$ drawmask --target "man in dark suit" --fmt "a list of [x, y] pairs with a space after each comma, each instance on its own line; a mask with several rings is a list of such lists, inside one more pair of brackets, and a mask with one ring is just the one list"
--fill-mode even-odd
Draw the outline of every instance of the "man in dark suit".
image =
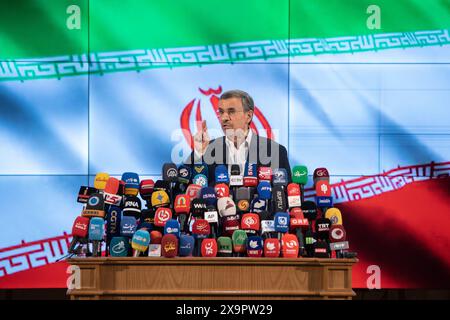
[[286, 148], [272, 140], [256, 135], [250, 128], [251, 123], [254, 112], [254, 104], [253, 100], [249, 94], [240, 90], [232, 90], [223, 93], [219, 98], [218, 107], [222, 130], [224, 131], [225, 136], [210, 141], [206, 121], [203, 121], [201, 130], [194, 135], [194, 150], [186, 161], [187, 164], [198, 163], [205, 162], [208, 166], [210, 183], [213, 183], [215, 170], [216, 165], [223, 164], [228, 165], [229, 171], [232, 164], [239, 164], [242, 176], [245, 169], [245, 163], [256, 163], [258, 167], [262, 166], [271, 167], [272, 169], [281, 168], [287, 169], [288, 177], [288, 181], [292, 182], [291, 171]]

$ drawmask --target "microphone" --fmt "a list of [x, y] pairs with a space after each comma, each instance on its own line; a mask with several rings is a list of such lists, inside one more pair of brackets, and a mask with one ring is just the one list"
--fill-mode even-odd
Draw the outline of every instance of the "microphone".
[[171, 205], [170, 204], [170, 200], [168, 195], [167, 192], [160, 190], [153, 192], [151, 198], [151, 204], [153, 208], [157, 208], [167, 206]]
[[305, 248], [304, 236], [302, 230], [302, 229], [306, 229], [306, 231], [309, 227], [309, 223], [307, 219], [305, 219], [303, 213], [300, 208], [295, 208], [295, 213], [293, 213], [290, 217], [290, 227], [291, 231], [295, 232], [295, 234], [297, 237], [299, 242], [300, 252], [300, 256], [304, 256], [306, 255]]
[[121, 180], [125, 182], [125, 187], [124, 194], [130, 196], [137, 196], [139, 189], [140, 182], [139, 175], [136, 173], [130, 172], [126, 172], [122, 174]]
[[240, 223], [239, 222], [239, 217], [235, 215], [233, 216], [228, 216], [223, 218], [223, 220], [222, 235], [225, 236], [232, 237], [234, 231], [239, 230]]
[[94, 217], [90, 219], [89, 228], [89, 232], [88, 237], [90, 242], [91, 240], [93, 247], [93, 256], [101, 256], [101, 242], [103, 241], [104, 225], [104, 219], [98, 217]]
[[300, 188], [301, 201], [303, 204], [304, 200], [304, 187], [307, 183], [308, 179], [308, 171], [306, 166], [302, 165], [296, 165], [292, 170], [292, 179], [293, 183], [299, 184]]
[[316, 182], [316, 200], [317, 206], [323, 208], [327, 208], [332, 207], [333, 203], [331, 193], [331, 189], [328, 181], [321, 180]]
[[313, 182], [315, 187], [318, 181], [325, 181], [329, 183], [329, 173], [327, 169], [325, 168], [317, 168], [314, 170], [313, 177]]
[[167, 221], [171, 220], [172, 218], [172, 210], [169, 208], [161, 207], [157, 209], [155, 213], [154, 223], [155, 227], [161, 228], [157, 231], [159, 231], [163, 229]]
[[232, 245], [232, 241], [230, 237], [220, 236], [217, 241], [218, 249], [218, 254], [216, 254], [220, 257], [231, 257], [232, 255], [232, 250], [233, 246]]
[[106, 184], [109, 178], [109, 174], [107, 173], [101, 173], [103, 172], [96, 174], [94, 181], [94, 188], [101, 192], [105, 189]]
[[124, 207], [122, 211], [123, 216], [132, 216], [136, 218], [137, 219], [139, 219], [141, 215], [141, 203], [140, 199], [134, 196], [129, 196], [125, 199], [124, 203]]
[[250, 211], [257, 213], [260, 213], [268, 210], [267, 200], [262, 199], [258, 196], [252, 200], [250, 207]]
[[104, 194], [104, 200], [105, 204], [120, 206], [122, 201], [122, 196], [118, 195], [119, 190], [120, 186], [120, 181], [117, 179], [113, 177], [109, 177], [108, 181], [107, 181], [105, 186], [103, 196]]
[[178, 239], [175, 235], [171, 234], [167, 234], [162, 237], [161, 244], [162, 252], [162, 256], [166, 258], [172, 258], [177, 256], [178, 252], [178, 243], [179, 245]]
[[260, 213], [261, 227], [261, 234], [264, 239], [271, 238], [272, 238], [272, 233], [275, 233], [275, 223], [269, 212], [265, 211]]
[[258, 171], [257, 164], [251, 163], [246, 163], [245, 167], [243, 183], [245, 187], [256, 188], [258, 184]]
[[194, 184], [190, 184], [187, 188], [186, 191], [186, 195], [188, 195], [191, 201], [195, 199], [199, 198], [202, 187], [198, 185]]
[[79, 203], [83, 203], [83, 204], [87, 203], [89, 198], [92, 194], [97, 193], [97, 191], [95, 188], [86, 186], [81, 186], [78, 194], [77, 201]]
[[233, 200], [229, 197], [218, 198], [217, 206], [219, 213], [220, 216], [222, 217], [235, 216], [236, 214], [236, 206]]
[[233, 246], [233, 250], [235, 254], [235, 256], [239, 257], [246, 252], [246, 248], [247, 236], [246, 232], [242, 230], [237, 230], [233, 232], [232, 238]]
[[178, 221], [174, 219], [170, 219], [165, 223], [164, 230], [164, 234], [174, 234], [178, 239], [180, 236], [180, 225]]
[[334, 225], [341, 225], [343, 224], [342, 219], [342, 215], [339, 209], [337, 208], [329, 208], [325, 213], [325, 218], [329, 218], [333, 226]]
[[198, 174], [194, 176], [193, 180], [193, 184], [195, 184], [203, 188], [204, 187], [208, 186], [208, 180], [207, 176], [206, 176], [202, 174]]
[[148, 223], [153, 225], [154, 223], [155, 212], [153, 210], [149, 209], [145, 209], [141, 211], [141, 221]]
[[136, 231], [137, 225], [136, 218], [129, 216], [124, 216], [121, 218], [120, 227], [120, 234], [122, 237], [126, 237], [131, 238]]
[[179, 256], [183, 257], [187, 257], [192, 256], [192, 255], [194, 248], [194, 238], [190, 235], [183, 234], [180, 236], [179, 245]]
[[142, 230], [137, 230], [135, 234], [133, 236], [131, 244], [134, 251], [134, 257], [138, 257], [143, 252], [147, 251], [150, 241], [150, 235], [148, 231], [141, 229]]
[[228, 173], [227, 167], [224, 165], [217, 165], [215, 169], [215, 183], [218, 184], [227, 184], [227, 186], [230, 182], [230, 179]]
[[207, 208], [207, 204], [205, 200], [201, 199], [195, 199], [191, 201], [191, 210], [192, 216], [196, 218], [200, 218], [204, 217], [204, 213], [206, 212]]
[[192, 174], [190, 166], [184, 165], [183, 164], [178, 167], [178, 182], [180, 186], [180, 189], [182, 193], [185, 193], [186, 189], [186, 186], [190, 184], [192, 178]]
[[272, 190], [272, 203], [273, 207], [272, 211], [275, 212], [285, 212], [288, 208], [285, 194], [284, 190], [282, 186], [274, 186]]
[[178, 181], [178, 170], [177, 166], [173, 163], [164, 163], [162, 169], [162, 175], [163, 181], [166, 181], [169, 185], [169, 191], [170, 199], [174, 198], [173, 190], [175, 185]]
[[196, 219], [194, 223], [193, 224], [192, 231], [193, 235], [196, 240], [196, 244], [194, 256], [200, 256], [201, 243], [203, 239], [205, 239], [209, 236], [211, 232], [209, 222], [203, 219]]
[[218, 234], [218, 224], [219, 220], [218, 213], [216, 209], [216, 206], [207, 206], [207, 209], [204, 214], [204, 219], [210, 224], [211, 230], [211, 234], [213, 238], [216, 238]]
[[316, 204], [312, 201], [304, 201], [301, 206], [301, 208], [305, 218], [308, 219], [308, 220], [310, 224], [310, 228], [312, 228], [312, 222], [317, 219], [317, 208]]
[[290, 183], [287, 188], [288, 200], [288, 204], [289, 208], [300, 207], [301, 207], [302, 202], [301, 199], [301, 192], [300, 187], [299, 185], [294, 183]]
[[72, 234], [73, 238], [70, 245], [68, 252], [72, 254], [75, 254], [76, 252], [75, 248], [77, 244], [85, 243], [87, 239], [88, 235], [89, 223], [90, 223], [89, 218], [80, 216], [75, 219], [72, 229]]
[[263, 241], [261, 237], [257, 236], [250, 236], [249, 238], [248, 236], [246, 247], [247, 245], [247, 256], [250, 257], [255, 258], [262, 257], [263, 253]]
[[217, 204], [217, 199], [215, 191], [216, 190], [212, 187], [203, 187], [200, 192], [200, 198], [204, 200], [208, 206], [216, 206]]
[[262, 181], [266, 181], [270, 184], [272, 180], [272, 168], [270, 167], [259, 167], [258, 170], [258, 177], [261, 184]]
[[140, 182], [139, 192], [142, 199], [146, 201], [147, 207], [151, 206], [149, 204], [151, 201], [151, 197], [154, 190], [155, 184], [155, 182], [151, 179], [145, 179]]
[[270, 258], [278, 258], [280, 255], [280, 242], [278, 239], [274, 238], [269, 238], [264, 240], [264, 256]]
[[318, 238], [318, 239], [326, 241], [328, 241], [329, 237], [330, 228], [331, 226], [331, 222], [329, 219], [325, 218], [321, 218], [316, 220], [316, 230]]
[[216, 195], [217, 198], [229, 197], [230, 194], [228, 185], [224, 183], [218, 183], [220, 184], [216, 184], [214, 188]]
[[314, 245], [314, 257], [319, 258], [330, 258], [329, 247], [328, 243], [327, 242], [322, 240], [318, 240]]
[[308, 257], [313, 257], [314, 255], [314, 244], [317, 242], [316, 235], [312, 230], [307, 230], [305, 233], [305, 246], [306, 252]]
[[285, 258], [297, 258], [299, 254], [299, 244], [298, 240], [296, 236], [292, 234], [284, 234], [281, 241], [282, 243], [282, 256]]
[[248, 212], [250, 207], [250, 200], [251, 198], [250, 189], [246, 187], [241, 187], [237, 189], [236, 193], [236, 197], [238, 212], [241, 213]]
[[330, 250], [332, 251], [336, 251], [336, 258], [343, 258], [343, 250], [345, 249], [349, 249], [349, 244], [347, 240], [346, 242], [346, 233], [344, 227], [341, 225], [335, 224], [331, 226], [329, 234], [330, 246]]
[[203, 239], [201, 246], [201, 256], [204, 257], [216, 257], [217, 255], [218, 249], [218, 245], [216, 239], [212, 238], [206, 238], [208, 239]]
[[108, 210], [107, 214], [106, 215], [106, 246], [107, 248], [106, 253], [108, 254], [110, 246], [110, 243], [113, 237], [117, 237], [120, 236], [120, 224], [121, 220], [122, 212], [121, 208], [116, 206], [111, 205]]
[[260, 181], [257, 188], [259, 198], [265, 201], [265, 205], [267, 209], [268, 206], [268, 201], [271, 199], [272, 195], [272, 188], [270, 184], [270, 182], [263, 180], [264, 181]]
[[93, 193], [89, 198], [85, 208], [82, 213], [83, 218], [84, 217], [89, 217], [87, 218], [96, 217], [103, 218], [105, 217], [105, 213], [104, 208], [104, 206], [105, 208], [103, 195], [99, 193]]
[[161, 248], [162, 236], [161, 232], [154, 230], [150, 232], [150, 243], [148, 251], [148, 256], [151, 257], [161, 257], [162, 250]]
[[130, 249], [129, 240], [128, 238], [124, 237], [113, 237], [110, 242], [109, 255], [113, 257], [127, 257]]
[[282, 168], [278, 168], [273, 171], [273, 186], [276, 187], [280, 187], [284, 190], [288, 184], [288, 175], [286, 169]]
[[236, 189], [241, 186], [243, 186], [243, 177], [241, 174], [240, 170], [240, 166], [236, 164], [232, 164], [234, 165], [231, 165], [230, 174], [230, 187], [231, 187], [233, 191], [233, 195], [237, 194], [236, 193]]
[[208, 181], [209, 179], [209, 172], [208, 165], [205, 163], [201, 163], [203, 164], [195, 164], [192, 169], [192, 172], [193, 176], [200, 174], [205, 176]]
[[254, 213], [247, 213], [242, 216], [241, 223], [241, 229], [245, 231], [248, 235], [255, 235], [259, 232], [260, 228], [260, 216]]
[[188, 215], [190, 211], [191, 204], [191, 200], [189, 196], [187, 195], [177, 195], [175, 199], [174, 210], [178, 217], [178, 221], [180, 222], [180, 229], [181, 233], [185, 233], [186, 231], [187, 225]]
[[282, 234], [287, 233], [289, 230], [289, 223], [290, 217], [289, 219], [289, 214], [285, 212], [279, 212], [275, 214], [274, 221], [275, 230], [278, 234], [278, 239], [281, 240]]

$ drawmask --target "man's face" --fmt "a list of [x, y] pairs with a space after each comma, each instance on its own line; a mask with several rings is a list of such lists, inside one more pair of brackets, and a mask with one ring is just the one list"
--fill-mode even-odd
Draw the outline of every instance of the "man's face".
[[227, 136], [227, 132], [233, 131], [235, 132], [240, 131], [245, 132], [247, 131], [252, 118], [253, 112], [249, 111], [245, 112], [243, 107], [242, 100], [234, 97], [229, 99], [219, 100], [218, 106], [222, 129]]

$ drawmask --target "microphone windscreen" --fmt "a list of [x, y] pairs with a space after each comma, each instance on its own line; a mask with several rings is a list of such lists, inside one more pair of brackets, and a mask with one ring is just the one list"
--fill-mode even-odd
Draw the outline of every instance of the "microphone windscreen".
[[141, 221], [151, 224], [154, 224], [155, 211], [154, 211], [150, 209], [145, 209], [141, 211]]
[[220, 216], [223, 217], [229, 216], [236, 215], [236, 206], [233, 200], [229, 197], [218, 198], [217, 206], [219, 213]]
[[191, 201], [195, 199], [199, 198], [202, 187], [198, 185], [194, 184], [190, 184], [187, 188], [186, 191], [186, 195], [188, 195]]
[[164, 234], [173, 234], [178, 237], [180, 236], [180, 225], [178, 221], [174, 219], [170, 219], [165, 223], [164, 230]]
[[288, 175], [286, 169], [282, 168], [278, 168], [273, 171], [273, 184], [274, 188], [276, 186], [284, 187], [287, 186], [288, 182]]
[[285, 212], [280, 212], [276, 213], [274, 218], [275, 224], [275, 231], [278, 232], [283, 233], [287, 233], [289, 230], [289, 223], [290, 217], [289, 219], [289, 214]]
[[121, 235], [120, 234], [120, 225], [122, 214], [122, 209], [119, 207], [111, 205], [108, 210], [108, 211], [106, 215], [106, 235], [108, 240], [109, 240], [113, 237]]
[[205, 201], [207, 205], [211, 205], [216, 206], [217, 204], [217, 199], [214, 188], [212, 187], [203, 187], [201, 190], [200, 194], [200, 198], [204, 200]]
[[162, 168], [162, 174], [163, 180], [168, 182], [170, 183], [174, 183], [178, 181], [178, 170], [177, 166], [173, 163], [165, 163]]
[[103, 195], [99, 193], [95, 193], [90, 196], [86, 205], [86, 209], [83, 210], [82, 216], [87, 217], [98, 217], [103, 218], [105, 215], [104, 206], [105, 208]]
[[203, 239], [201, 246], [201, 256], [204, 257], [217, 257], [218, 247], [216, 239], [212, 238], [207, 238], [209, 239]]
[[326, 241], [318, 240], [314, 245], [314, 257], [319, 258], [330, 258], [330, 249], [328, 244]]
[[105, 193], [114, 194], [114, 195], [118, 194], [120, 185], [120, 181], [117, 179], [113, 177], [109, 177], [105, 185], [104, 191]]
[[180, 165], [178, 168], [178, 181], [182, 184], [189, 184], [191, 180], [192, 176], [191, 168], [188, 166], [184, 165]]
[[296, 258], [298, 257], [299, 249], [299, 244], [298, 239], [295, 235], [291, 234], [284, 234], [282, 238], [282, 253], [283, 257], [288, 258]]
[[109, 249], [110, 256], [115, 257], [127, 257], [130, 249], [129, 238], [123, 237], [113, 237], [111, 240], [110, 244]]
[[342, 242], [346, 240], [346, 232], [343, 226], [341, 225], [332, 225], [329, 232], [329, 240], [332, 242]]
[[302, 206], [301, 205], [301, 193], [299, 185], [294, 183], [290, 183], [287, 188], [288, 202], [289, 208], [298, 207]]
[[230, 182], [227, 167], [224, 165], [217, 165], [215, 169], [215, 183], [218, 184], [222, 183], [227, 184]]
[[191, 211], [193, 216], [197, 218], [199, 217], [203, 217], [204, 213], [207, 209], [207, 204], [205, 200], [201, 199], [195, 199], [191, 201]]
[[275, 186], [272, 190], [272, 197], [273, 211], [276, 212], [283, 212], [287, 210], [288, 209], [285, 192], [283, 188], [280, 186]]
[[190, 212], [191, 204], [190, 196], [181, 194], [176, 196], [174, 205], [174, 209], [177, 214], [189, 213]]
[[156, 230], [152, 230], [150, 234], [150, 238], [151, 244], [161, 244], [162, 236], [161, 232], [160, 232]]
[[326, 218], [330, 219], [332, 225], [342, 225], [343, 223], [342, 219], [342, 215], [339, 209], [337, 208], [328, 208], [330, 209], [326, 210], [325, 215]]
[[102, 191], [105, 189], [106, 185], [107, 182], [109, 178], [109, 174], [107, 173], [99, 173], [95, 176], [94, 183], [94, 188], [96, 188], [98, 190]]
[[162, 256], [168, 258], [176, 257], [178, 253], [178, 239], [175, 235], [171, 234], [167, 234], [162, 237], [161, 243], [162, 251]]
[[205, 176], [208, 181], [209, 178], [209, 174], [208, 165], [205, 163], [201, 163], [203, 164], [197, 164], [193, 166], [192, 173], [193, 176], [200, 174]]
[[270, 167], [259, 167], [258, 170], [258, 177], [260, 181], [260, 182], [265, 181], [269, 182], [269, 185], [272, 180], [272, 168]]
[[260, 213], [268, 210], [268, 206], [265, 200], [262, 199], [258, 196], [252, 200], [250, 207], [250, 211], [258, 213]]
[[151, 197], [152, 192], [153, 193], [155, 185], [155, 182], [151, 179], [145, 179], [140, 182], [140, 185], [139, 190], [140, 194], [143, 199]]
[[131, 238], [136, 231], [137, 225], [136, 218], [135, 218], [131, 216], [123, 216], [120, 223], [120, 235], [124, 237], [128, 237]]
[[316, 204], [312, 201], [304, 201], [301, 206], [305, 219], [306, 217], [309, 221], [316, 220], [317, 218], [317, 208]]
[[193, 184], [194, 184], [198, 185], [203, 188], [204, 187], [208, 186], [208, 179], [206, 175], [200, 174], [196, 174], [193, 178]]
[[263, 251], [263, 241], [261, 237], [257, 236], [250, 236], [252, 237], [248, 237], [246, 246], [247, 248], [247, 256], [250, 257], [262, 257]]
[[233, 247], [232, 245], [232, 241], [230, 237], [220, 236], [217, 241], [218, 247], [218, 256], [223, 257], [231, 257], [232, 253], [232, 249]]
[[315, 188], [316, 190], [316, 196], [319, 197], [330, 197], [331, 195], [331, 190], [330, 185], [328, 181], [318, 181]]
[[80, 217], [80, 216], [75, 219], [72, 229], [72, 234], [74, 237], [83, 238], [87, 238], [88, 234], [89, 222], [90, 224], [89, 218], [85, 217]]
[[229, 197], [230, 194], [228, 185], [223, 183], [218, 183], [220, 184], [216, 184], [214, 188], [216, 195], [217, 198]]
[[132, 216], [136, 218], [136, 219], [140, 218], [141, 212], [141, 202], [139, 198], [135, 196], [129, 196], [125, 198], [124, 203], [124, 207], [122, 211], [123, 216]]
[[298, 166], [293, 167], [292, 172], [292, 179], [293, 183], [301, 184], [302, 185], [306, 185], [308, 180], [308, 172], [307, 167], [302, 165], [298, 165]]
[[234, 231], [238, 230], [239, 228], [240, 223], [239, 222], [238, 216], [234, 215], [236, 216], [230, 216], [224, 217], [222, 231], [222, 235], [230, 237], [233, 235]]
[[82, 203], [87, 203], [89, 198], [92, 194], [97, 193], [97, 191], [95, 188], [86, 186], [81, 186], [78, 194], [77, 201], [77, 202]]
[[88, 237], [90, 241], [101, 241], [103, 240], [104, 226], [104, 219], [98, 217], [94, 217], [90, 219]]
[[246, 251], [247, 234], [246, 233], [244, 230], [237, 230], [235, 231], [234, 231], [232, 236], [233, 246], [233, 251], [239, 253], [245, 253]]
[[132, 249], [142, 252], [146, 251], [149, 245], [150, 241], [150, 235], [148, 231], [142, 229], [136, 231], [132, 238]]
[[211, 227], [207, 220], [203, 219], [196, 219], [192, 227], [192, 232], [195, 238], [205, 238], [209, 236], [211, 232]]
[[317, 168], [314, 170], [313, 177], [313, 181], [314, 185], [316, 185], [318, 181], [325, 181], [329, 182], [329, 173], [327, 169], [325, 168]]
[[157, 227], [164, 227], [167, 221], [170, 221], [168, 220], [172, 219], [172, 210], [169, 208], [167, 208], [161, 207], [157, 209], [155, 213], [154, 225]]
[[329, 238], [329, 233], [331, 225], [331, 221], [329, 219], [325, 218], [321, 218], [316, 220], [316, 230], [318, 238], [322, 240], [328, 240]]
[[151, 203], [152, 207], [156, 208], [169, 205], [170, 203], [170, 199], [167, 193], [167, 192], [159, 190], [153, 192], [151, 198]]
[[122, 174], [122, 176], [121, 180], [124, 181], [125, 185], [125, 195], [128, 195], [135, 196], [138, 194], [140, 183], [139, 175], [136, 173], [130, 172], [126, 172]]
[[278, 258], [280, 255], [280, 242], [278, 239], [274, 238], [266, 238], [264, 242], [264, 256], [270, 258]]
[[272, 192], [272, 188], [271, 187], [270, 182], [266, 181], [260, 181], [257, 188], [259, 198], [263, 200], [267, 200], [271, 199]]
[[192, 255], [194, 248], [195, 242], [194, 238], [190, 235], [186, 235], [184, 234], [180, 236], [179, 245], [179, 255], [182, 257], [192, 256]]
[[242, 216], [241, 223], [241, 229], [244, 230], [252, 230], [259, 231], [260, 229], [260, 216], [254, 213], [247, 213]]
[[256, 187], [258, 184], [258, 169], [256, 164], [252, 163], [246, 163], [245, 167], [244, 176], [244, 186], [247, 187]]

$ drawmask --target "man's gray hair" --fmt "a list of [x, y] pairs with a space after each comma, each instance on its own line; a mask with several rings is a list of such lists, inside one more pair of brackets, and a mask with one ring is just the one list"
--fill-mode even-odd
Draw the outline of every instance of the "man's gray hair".
[[252, 111], [254, 111], [254, 102], [252, 98], [247, 92], [240, 90], [235, 89], [237, 90], [230, 90], [225, 92], [220, 96], [219, 100], [224, 100], [232, 98], [237, 98], [241, 99], [243, 106], [245, 112]]

